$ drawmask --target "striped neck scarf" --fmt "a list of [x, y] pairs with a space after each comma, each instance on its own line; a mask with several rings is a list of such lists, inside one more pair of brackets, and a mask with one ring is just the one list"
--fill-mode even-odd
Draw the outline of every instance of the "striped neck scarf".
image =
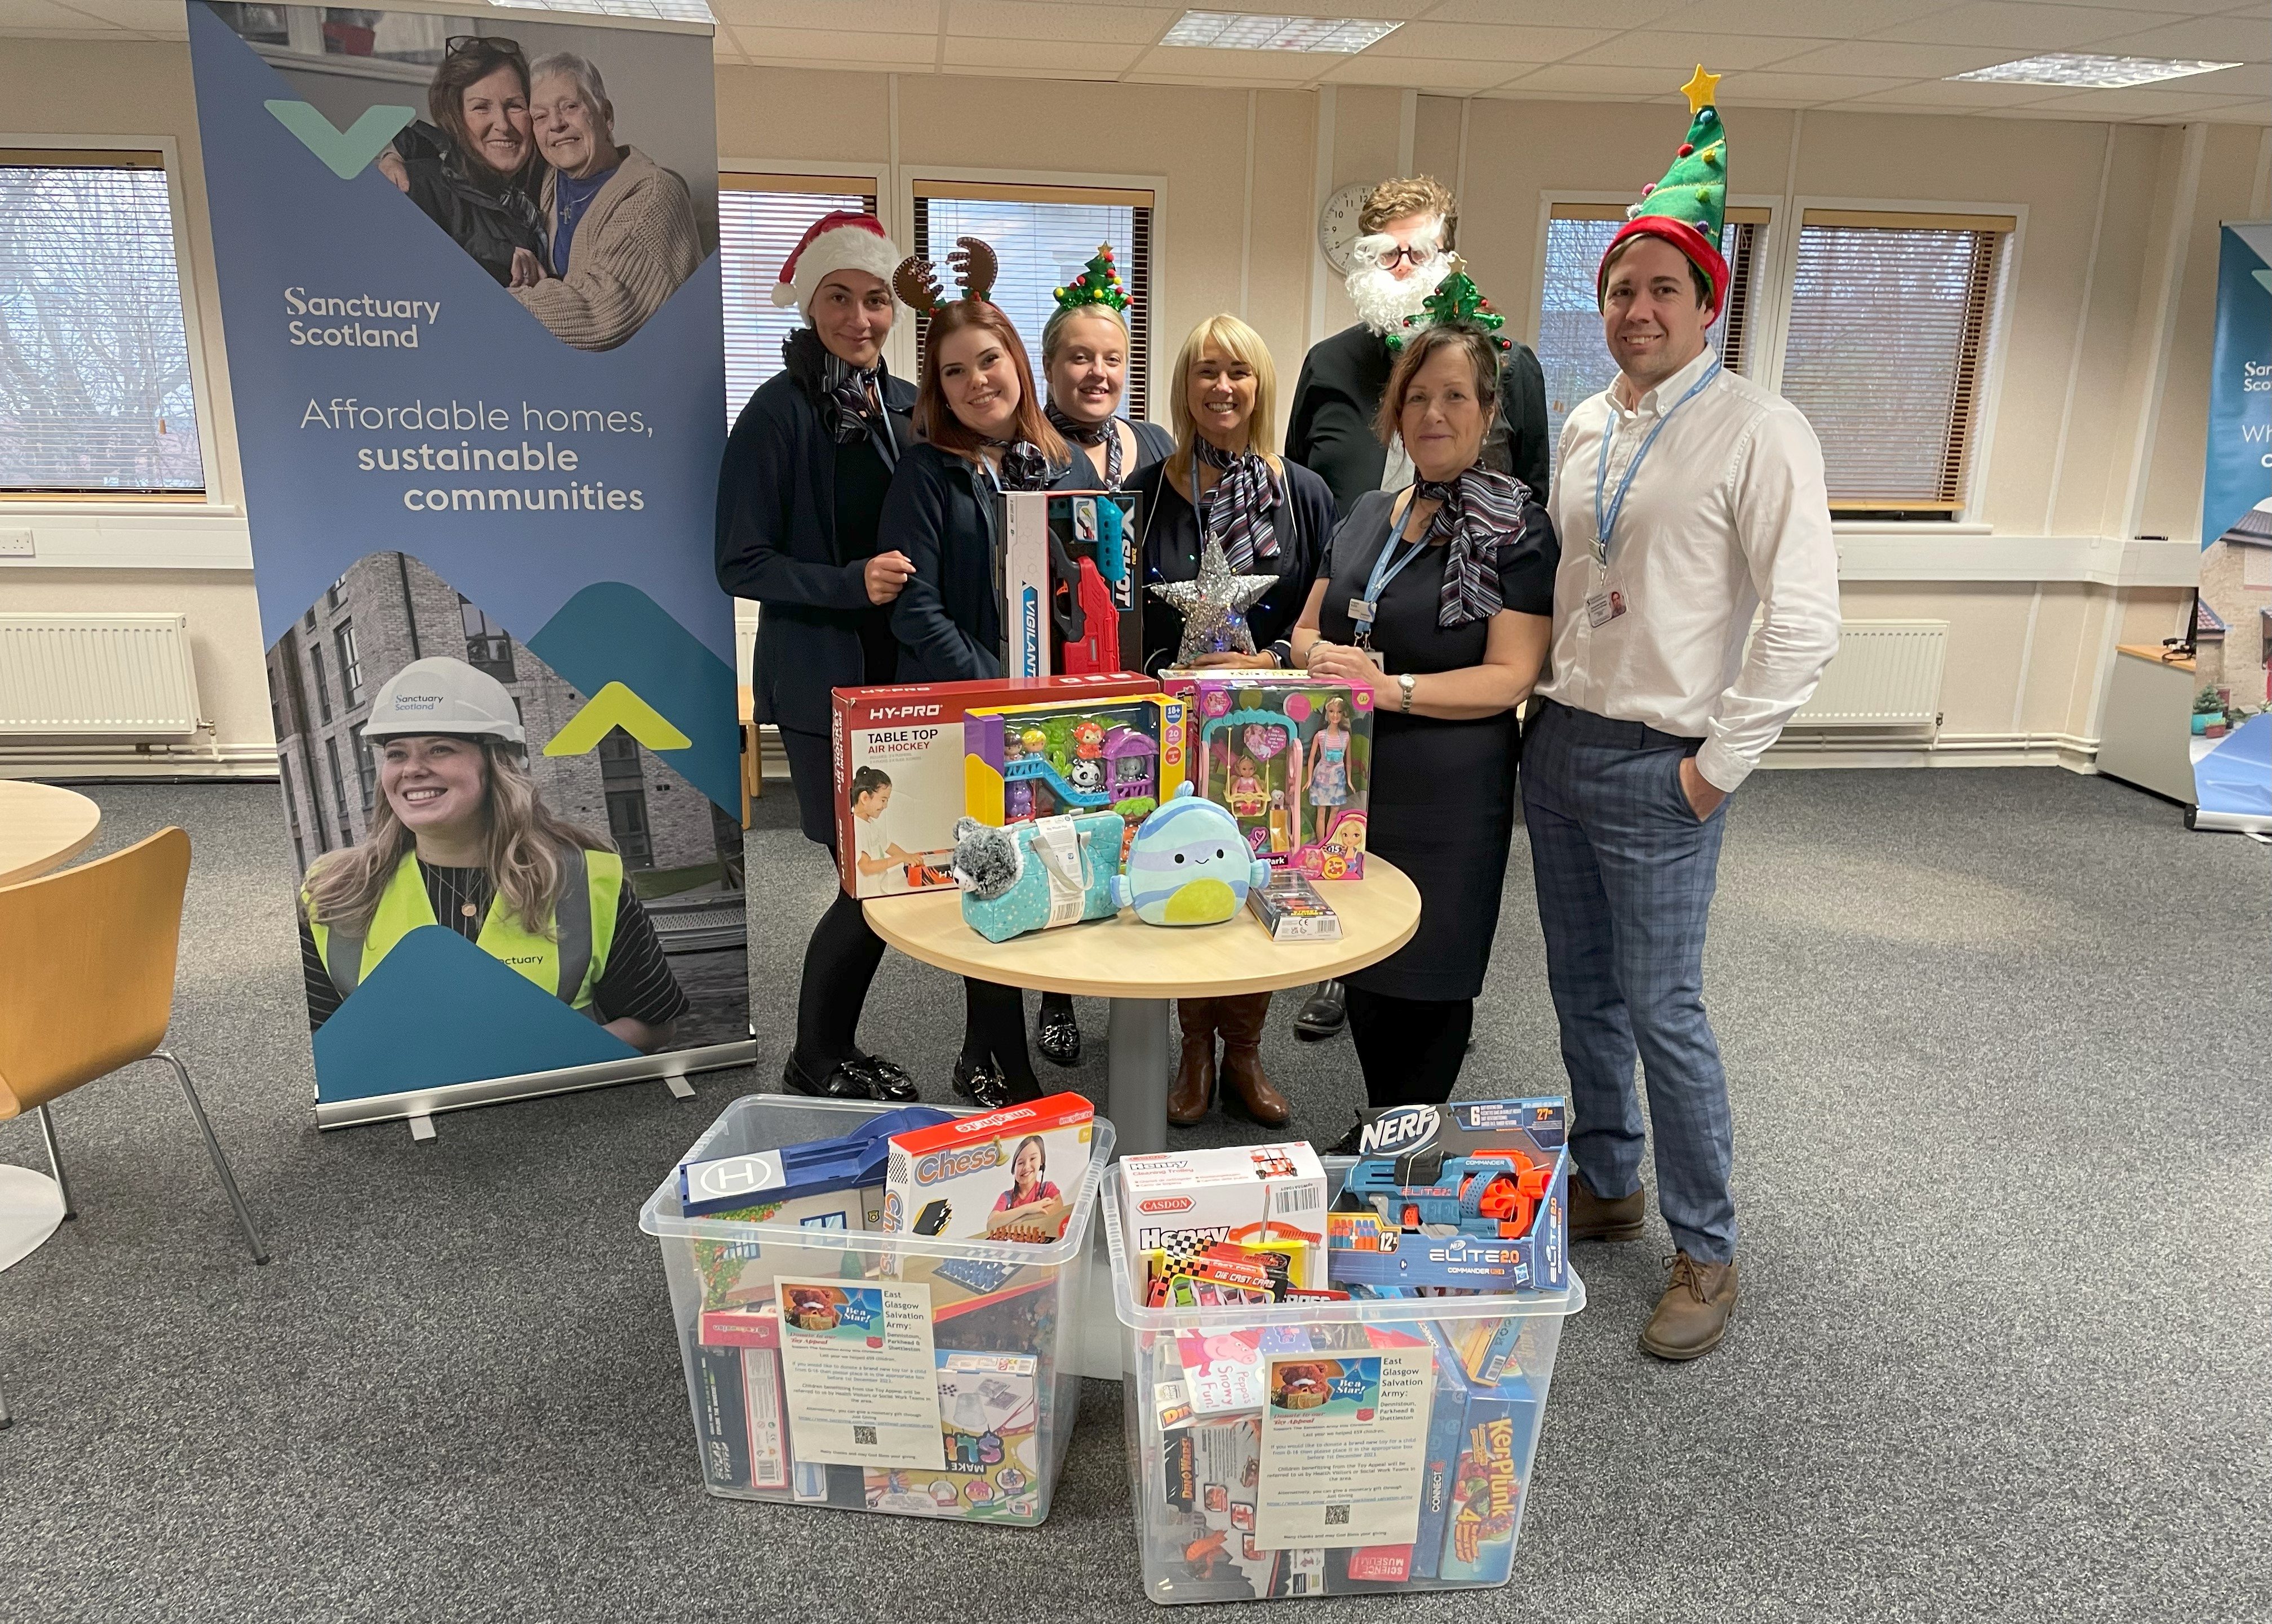
[[1120, 490], [1123, 471], [1122, 447], [1116, 416], [1094, 423], [1077, 421], [1050, 402], [1043, 408], [1048, 421], [1069, 442], [1092, 447], [1102, 444], [1105, 448], [1104, 484], [1108, 490]]
[[824, 416], [833, 416], [829, 429], [838, 444], [853, 445], [869, 434], [869, 419], [875, 412], [882, 393], [882, 366], [864, 370], [854, 368], [831, 351], [824, 350], [822, 391], [831, 408]]
[[1216, 471], [1218, 478], [1207, 509], [1206, 528], [1222, 545], [1232, 573], [1246, 573], [1255, 558], [1275, 558], [1280, 550], [1272, 516], [1283, 499], [1281, 476], [1263, 456], [1251, 449], [1235, 455], [1223, 451], [1204, 438], [1195, 438], [1193, 451], [1196, 459]]
[[1523, 508], [1530, 494], [1521, 482], [1477, 464], [1470, 466], [1449, 482], [1416, 480], [1415, 497], [1440, 502], [1424, 539], [1431, 544], [1442, 540], [1448, 548], [1439, 601], [1439, 626], [1447, 628], [1490, 617], [1502, 609], [1496, 552], [1499, 544], [1519, 539], [1527, 527]]
[[1037, 491], [1048, 488], [1052, 477], [1047, 457], [1039, 447], [1023, 439], [1013, 442], [986, 438], [983, 443], [999, 453], [999, 465], [995, 476], [998, 483], [1005, 491]]

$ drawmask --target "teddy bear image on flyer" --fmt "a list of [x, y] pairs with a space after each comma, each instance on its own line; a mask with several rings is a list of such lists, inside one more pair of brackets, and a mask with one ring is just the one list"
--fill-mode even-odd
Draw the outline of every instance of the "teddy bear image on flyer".
[[1274, 1372], [1273, 1407], [1293, 1411], [1305, 1411], [1319, 1408], [1329, 1401], [1332, 1381], [1342, 1373], [1338, 1361], [1304, 1362], [1296, 1361], [1280, 1364]]

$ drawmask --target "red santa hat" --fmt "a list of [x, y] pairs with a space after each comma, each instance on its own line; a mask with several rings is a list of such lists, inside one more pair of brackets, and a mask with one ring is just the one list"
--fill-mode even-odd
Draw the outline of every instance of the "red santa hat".
[[786, 258], [771, 296], [774, 305], [806, 310], [819, 284], [832, 273], [847, 268], [868, 272], [888, 284], [901, 257], [875, 216], [864, 213], [838, 210], [814, 221]]

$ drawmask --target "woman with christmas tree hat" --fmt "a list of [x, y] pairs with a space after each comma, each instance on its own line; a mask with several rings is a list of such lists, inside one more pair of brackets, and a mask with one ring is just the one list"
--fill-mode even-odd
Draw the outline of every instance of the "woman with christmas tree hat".
[[1515, 713], [1537, 680], [1547, 651], [1558, 546], [1548, 515], [1522, 482], [1484, 464], [1484, 440], [1500, 406], [1504, 321], [1456, 266], [1394, 338], [1397, 357], [1372, 428], [1382, 444], [1401, 435], [1417, 476], [1407, 490], [1364, 494], [1340, 526], [1292, 638], [1296, 661], [1321, 679], [1369, 686], [1375, 693], [1367, 846], [1410, 876], [1423, 901], [1418, 933], [1394, 955], [1347, 977], [1348, 1021], [1372, 1107], [1446, 1101], [1456, 1083], [1495, 934], [1513, 827], [1519, 737]]
[[[1110, 246], [1101, 244], [1079, 277], [1053, 290], [1058, 307], [1043, 328], [1042, 345], [1048, 421], [1072, 448], [1073, 468], [1067, 483], [1075, 489], [1115, 490], [1174, 451], [1175, 441], [1166, 430], [1147, 421], [1129, 421], [1119, 415], [1125, 387], [1130, 341], [1125, 312], [1132, 302], [1114, 264]], [[1043, 992], [1035, 1039], [1043, 1057], [1063, 1067], [1080, 1064], [1082, 1039], [1070, 994]]]

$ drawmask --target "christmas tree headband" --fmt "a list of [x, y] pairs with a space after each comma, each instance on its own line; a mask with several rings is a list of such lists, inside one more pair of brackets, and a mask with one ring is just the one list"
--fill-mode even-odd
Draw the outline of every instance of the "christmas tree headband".
[[1641, 199], [1629, 208], [1627, 222], [1614, 235], [1597, 273], [1597, 299], [1602, 296], [1610, 259], [1627, 240], [1638, 236], [1654, 236], [1669, 242], [1706, 273], [1710, 281], [1712, 311], [1716, 318], [1726, 298], [1730, 271], [1719, 247], [1723, 226], [1726, 191], [1727, 137], [1713, 101], [1719, 76], [1708, 73], [1699, 64], [1683, 90], [1690, 101], [1693, 119], [1685, 139], [1677, 149], [1674, 161], [1661, 180], [1644, 188]]
[[[962, 236], [947, 257], [947, 267], [954, 275], [963, 300], [987, 301], [1000, 270], [996, 251], [982, 239]], [[906, 304], [926, 315], [938, 316], [950, 302], [944, 294], [938, 266], [930, 259], [911, 255], [901, 262], [892, 276], [893, 289]]]
[[1100, 305], [1124, 313], [1132, 303], [1114, 264], [1112, 249], [1107, 244], [1100, 244], [1095, 256], [1087, 262], [1081, 275], [1052, 290], [1058, 310], [1071, 311]]
[[[1464, 262], [1455, 254], [1452, 255], [1453, 269], [1424, 301], [1421, 311], [1404, 318], [1405, 327], [1415, 332], [1439, 325], [1458, 324], [1477, 328], [1503, 353], [1511, 350], [1512, 341], [1498, 335], [1505, 321], [1464, 272]], [[1406, 334], [1392, 333], [1384, 341], [1391, 350], [1401, 349]]]

